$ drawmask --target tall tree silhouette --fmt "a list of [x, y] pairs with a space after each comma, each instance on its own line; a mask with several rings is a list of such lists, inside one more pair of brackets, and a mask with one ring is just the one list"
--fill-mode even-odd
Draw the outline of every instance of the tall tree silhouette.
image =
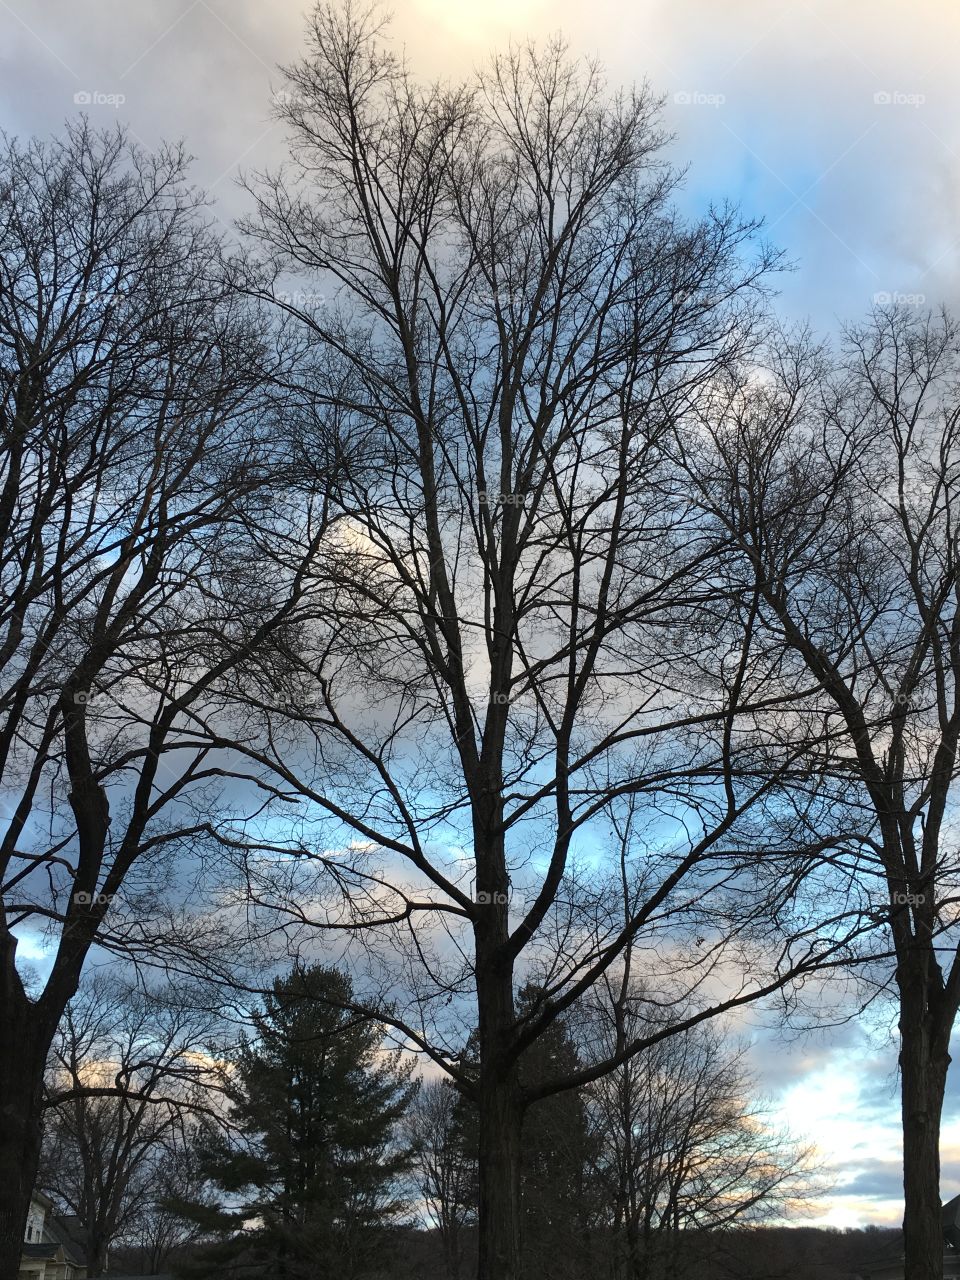
[[[311, 480], [321, 455], [297, 461], [288, 442], [297, 407], [273, 385], [290, 357], [279, 328], [232, 287], [199, 193], [189, 184], [183, 151], [162, 146], [149, 155], [116, 130], [98, 133], [82, 122], [52, 141], [0, 141], [0, 787], [5, 798], [0, 843], [0, 1279], [15, 1280], [39, 1152], [45, 1063], [57, 1026], [94, 944], [133, 956], [195, 950], [214, 963], [230, 920], [220, 912], [214, 925], [207, 901], [185, 928], [183, 883], [171, 871], [244, 827], [268, 800], [245, 760], [243, 786], [232, 787], [231, 736], [260, 732], [284, 672], [265, 655], [270, 636], [293, 622], [307, 590], [304, 571], [324, 529], [323, 505]], [[53, 941], [50, 969], [35, 999], [28, 996], [16, 964], [17, 930], [43, 929]], [[295, 511], [279, 496], [296, 476]]]
[[[744, 843], [743, 816], [770, 797], [791, 760], [755, 728], [767, 673], [753, 658], [750, 620], [741, 618], [669, 449], [673, 424], [757, 339], [759, 306], [775, 256], [756, 239], [756, 226], [726, 206], [686, 223], [670, 204], [678, 177], [662, 160], [657, 102], [648, 90], [609, 92], [595, 64], [571, 62], [560, 42], [510, 52], [463, 86], [422, 86], [389, 47], [373, 10], [319, 5], [309, 20], [307, 56], [291, 68], [280, 112], [292, 141], [289, 167], [248, 184], [257, 209], [245, 224], [261, 255], [247, 287], [279, 302], [301, 325], [314, 357], [303, 382], [366, 443], [362, 465], [342, 469], [335, 502], [346, 513], [336, 559], [327, 565], [328, 624], [290, 644], [289, 659], [318, 696], [295, 745], [250, 756], [279, 770], [300, 801], [303, 855], [280, 870], [249, 858], [241, 869], [254, 906], [306, 930], [332, 930], [366, 971], [363, 1007], [377, 1013], [474, 1096], [480, 1113], [479, 1269], [483, 1280], [516, 1280], [521, 1272], [521, 1131], [526, 1108], [628, 1058], [645, 1040], [618, 1045], [611, 1061], [525, 1087], [519, 1075], [522, 1056], [621, 956], [632, 940], [710, 913]], [[734, 978], [711, 1005], [703, 977], [733, 933], [776, 909], [777, 896], [749, 898], [704, 930], [711, 944], [684, 957], [686, 990], [702, 997], [691, 1018], [758, 998], [818, 959], [811, 947], [767, 949], [750, 982]], [[633, 796], [642, 808], [624, 860], [589, 858]], [[464, 1032], [461, 996], [476, 1002], [479, 1074], [470, 1079], [456, 1063]], [[518, 1016], [516, 991], [533, 974], [546, 974], [542, 999]]]
[[[936, 1280], [943, 1272], [943, 1245], [939, 1190], [939, 1136], [951, 1036], [960, 1006], [960, 938], [957, 926], [960, 872], [956, 835], [960, 732], [960, 331], [951, 316], [879, 307], [866, 322], [850, 328], [836, 351], [816, 344], [808, 334], [782, 336], [761, 362], [730, 369], [676, 439], [703, 509], [731, 539], [730, 574], [755, 618], [757, 649], [777, 658], [783, 684], [808, 682], [820, 731], [808, 737], [796, 779], [794, 813], [810, 811], [812, 832], [831, 848], [834, 877], [823, 889], [830, 931], [856, 920], [872, 942], [874, 990], [894, 985], [899, 1019], [907, 1280]], [[798, 742], [804, 717], [798, 709], [772, 731]], [[843, 842], [816, 825], [830, 808], [848, 832]]]

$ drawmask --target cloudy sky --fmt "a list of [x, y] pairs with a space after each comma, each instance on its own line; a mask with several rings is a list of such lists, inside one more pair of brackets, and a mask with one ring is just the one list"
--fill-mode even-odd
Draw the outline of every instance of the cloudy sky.
[[[960, 7], [945, 0], [843, 0], [792, 0], [481, 0], [395, 0], [392, 31], [414, 68], [427, 77], [458, 77], [510, 42], [562, 31], [574, 52], [600, 57], [613, 84], [644, 80], [663, 95], [674, 163], [689, 166], [682, 199], [691, 210], [728, 197], [765, 222], [768, 235], [795, 265], [782, 282], [781, 310], [826, 331], [893, 297], [922, 306], [956, 303], [960, 292], [960, 92], [955, 73]], [[195, 159], [194, 177], [213, 194], [216, 215], [228, 224], [245, 206], [234, 179], [240, 171], [278, 163], [284, 154], [282, 128], [271, 119], [271, 94], [284, 85], [279, 66], [297, 58], [305, 0], [0, 0], [0, 125], [16, 134], [50, 133], [79, 110], [103, 125], [120, 118], [148, 148], [162, 139], [184, 139]], [[797, 1133], [816, 1140], [837, 1181], [822, 1218], [836, 1225], [898, 1221], [900, 1170], [894, 1040], [882, 1028], [847, 1025], [825, 1035], [783, 1043], [761, 1027], [744, 1024], [764, 1089], [776, 1099], [778, 1113]], [[943, 1197], [960, 1193], [960, 1074], [954, 1072], [943, 1147]]]

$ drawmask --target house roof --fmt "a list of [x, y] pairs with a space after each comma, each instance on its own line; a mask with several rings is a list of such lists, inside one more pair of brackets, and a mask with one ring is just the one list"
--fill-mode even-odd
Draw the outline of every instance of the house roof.
[[76, 1215], [61, 1215], [51, 1212], [46, 1219], [45, 1230], [63, 1246], [68, 1257], [79, 1265], [82, 1261], [86, 1246], [88, 1234]]
[[64, 1253], [62, 1244], [56, 1241], [48, 1241], [50, 1242], [24, 1243], [21, 1250], [23, 1257], [48, 1260], [55, 1260], [58, 1253]]

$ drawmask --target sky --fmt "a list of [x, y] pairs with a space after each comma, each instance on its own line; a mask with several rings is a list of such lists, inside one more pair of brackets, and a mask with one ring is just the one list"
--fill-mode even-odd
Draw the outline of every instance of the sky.
[[[671, 160], [688, 169], [679, 201], [691, 213], [728, 198], [765, 223], [765, 233], [794, 266], [780, 281], [780, 312], [825, 334], [861, 317], [877, 301], [931, 307], [960, 302], [960, 87], [955, 72], [960, 6], [946, 0], [810, 0], [663, 0], [395, 0], [391, 34], [423, 77], [457, 79], [510, 43], [564, 33], [573, 54], [599, 58], [612, 86], [646, 80], [664, 99]], [[279, 67], [298, 57], [307, 0], [0, 0], [0, 126], [14, 135], [50, 134], [82, 110], [98, 125], [122, 121], [146, 148], [181, 138], [194, 158], [193, 177], [212, 194], [215, 214], [227, 225], [247, 207], [237, 174], [282, 162], [283, 128], [271, 118], [271, 96], [285, 83]], [[817, 1219], [838, 1226], [898, 1222], [901, 1215], [896, 1047], [888, 1028], [850, 1023], [825, 1034], [783, 1042], [768, 1028], [747, 1023], [739, 1030], [752, 1040], [751, 1058], [763, 1091], [773, 1097], [777, 1119], [817, 1145], [836, 1182]], [[960, 1073], [953, 1071], [943, 1141], [943, 1199], [960, 1192]]]

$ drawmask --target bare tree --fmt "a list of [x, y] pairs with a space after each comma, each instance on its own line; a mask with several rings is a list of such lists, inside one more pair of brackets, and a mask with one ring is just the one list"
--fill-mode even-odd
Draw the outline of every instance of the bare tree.
[[216, 1078], [210, 1057], [211, 1017], [204, 1009], [193, 1007], [179, 995], [133, 988], [102, 974], [85, 984], [67, 1007], [56, 1036], [47, 1077], [47, 1111], [39, 1182], [43, 1190], [78, 1219], [86, 1238], [88, 1275], [97, 1277], [106, 1269], [108, 1248], [118, 1238], [129, 1234], [152, 1202], [162, 1156], [183, 1148], [186, 1129], [200, 1112], [216, 1116]]
[[148, 1192], [123, 1239], [126, 1246], [139, 1252], [143, 1271], [147, 1274], [157, 1274], [169, 1268], [171, 1258], [181, 1250], [197, 1241], [204, 1234], [199, 1224], [185, 1217], [177, 1205], [186, 1200], [201, 1204], [206, 1198], [212, 1205], [214, 1197], [203, 1172], [194, 1145], [197, 1131], [189, 1129], [185, 1132], [175, 1131], [154, 1153]]
[[[807, 335], [783, 340], [768, 358], [719, 382], [709, 408], [691, 417], [681, 447], [705, 508], [737, 542], [743, 599], [755, 603], [759, 645], [781, 655], [781, 671], [815, 685], [822, 732], [795, 781], [796, 813], [816, 799], [847, 815], [850, 839], [833, 853], [832, 901], [874, 928], [879, 986], [894, 986], [899, 1014], [905, 1199], [904, 1228], [907, 1280], [935, 1280], [942, 1275], [943, 1253], [939, 1192], [939, 1131], [951, 1036], [960, 1000], [960, 963], [956, 927], [960, 882], [956, 836], [957, 751], [960, 734], [960, 557], [957, 539], [960, 465], [960, 336], [952, 318], [895, 309], [876, 311], [866, 324], [849, 330], [841, 353], [818, 349]], [[783, 716], [776, 731], [788, 739], [797, 723]]]
[[[264, 382], [281, 373], [286, 356], [275, 331], [229, 288], [220, 242], [211, 234], [179, 151], [162, 148], [147, 156], [118, 133], [97, 134], [81, 123], [51, 143], [4, 141], [0, 157], [0, 771], [6, 814], [0, 840], [0, 1095], [0, 1278], [14, 1280], [39, 1153], [45, 1063], [61, 1017], [94, 942], [131, 955], [173, 948], [186, 901], [175, 874], [187, 858], [218, 840], [217, 816], [261, 821], [278, 796], [245, 775], [233, 787], [229, 737], [265, 732], [284, 674], [269, 654], [269, 636], [293, 625], [310, 558], [322, 535], [323, 515], [309, 478], [323, 460], [291, 458], [285, 404], [263, 395]], [[15, 963], [16, 939], [24, 930], [46, 932], [53, 959], [43, 990], [29, 998]], [[212, 951], [230, 924], [207, 903], [194, 940]], [[285, 502], [283, 485], [294, 461], [299, 486], [295, 511]], [[245, 695], [247, 710], [226, 714]]]
[[[479, 1274], [485, 1280], [516, 1280], [521, 1268], [519, 1194], [521, 1116], [538, 1099], [598, 1077], [648, 1044], [718, 1010], [759, 998], [841, 945], [834, 939], [759, 947], [753, 979], [719, 964], [736, 913], [710, 914], [740, 870], [745, 816], [770, 800], [789, 755], [755, 733], [769, 676], [718, 566], [718, 547], [691, 506], [669, 447], [674, 421], [752, 346], [769, 252], [753, 253], [754, 227], [726, 208], [688, 226], [670, 208], [676, 177], [659, 159], [658, 105], [647, 90], [610, 96], [596, 66], [571, 64], [560, 45], [511, 52], [467, 87], [422, 89], [383, 44], [374, 15], [318, 7], [309, 26], [309, 57], [291, 69], [281, 114], [291, 132], [291, 170], [250, 184], [258, 209], [247, 224], [269, 266], [249, 287], [266, 291], [299, 320], [315, 345], [310, 391], [348, 425], [370, 465], [341, 472], [335, 501], [347, 515], [326, 568], [328, 621], [288, 650], [289, 663], [320, 696], [316, 711], [290, 715], [297, 750], [250, 754], [300, 793], [302, 857], [268, 866], [259, 857], [239, 860], [255, 907], [337, 941], [377, 987], [357, 1007], [384, 1019], [476, 1099], [480, 1118]], [[651, 951], [691, 920], [690, 948], [667, 965], [700, 1000], [676, 1023], [619, 1043], [606, 1060], [525, 1089], [517, 1066], [523, 1052], [642, 936]], [[460, 997], [476, 999], [480, 1069], [475, 1083], [456, 1061], [463, 1038]], [[596, 858], [607, 828], [634, 801], [640, 810], [619, 858]], [[535, 976], [540, 996], [518, 1015], [514, 996], [526, 973]], [[738, 918], [744, 926], [770, 905], [756, 896]], [[722, 997], [706, 999], [704, 980], [726, 977]]]
[[412, 1102], [405, 1121], [406, 1136], [413, 1154], [417, 1189], [429, 1219], [440, 1236], [448, 1280], [460, 1280], [463, 1257], [462, 1230], [474, 1217], [476, 1165], [458, 1131], [458, 1093], [448, 1080], [440, 1079], [423, 1084]]
[[[599, 1150], [596, 1172], [612, 1235], [614, 1275], [641, 1280], [696, 1272], [697, 1232], [708, 1231], [715, 1249], [724, 1230], [794, 1213], [825, 1187], [818, 1180], [812, 1152], [772, 1126], [743, 1058], [743, 1050], [728, 1044], [722, 1031], [707, 1023], [653, 1045], [588, 1087]], [[663, 1011], [633, 985], [628, 999], [595, 1007], [585, 1022], [588, 1049], [595, 1055], [609, 1053], [625, 1032], [632, 1038], [663, 1020]]]

